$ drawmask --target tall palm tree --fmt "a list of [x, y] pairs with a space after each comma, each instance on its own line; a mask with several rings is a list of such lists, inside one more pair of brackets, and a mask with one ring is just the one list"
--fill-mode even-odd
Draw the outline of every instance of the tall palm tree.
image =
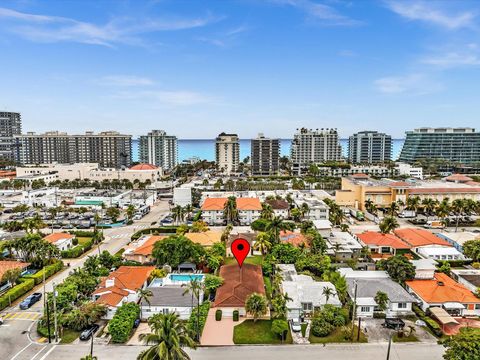
[[259, 251], [264, 255], [268, 253], [272, 246], [271, 239], [271, 235], [265, 232], [260, 232], [256, 237], [254, 247], [255, 250]]
[[179, 204], [172, 209], [172, 217], [176, 225], [177, 224], [178, 226], [178, 223], [183, 221], [185, 215], [184, 210]]
[[143, 319], [142, 306], [141, 304], [143, 300], [145, 302], [149, 305], [149, 308], [151, 304], [150, 299], [153, 295], [152, 291], [148, 289], [142, 289], [138, 288], [137, 291], [138, 300], [140, 304], [140, 319]]
[[399, 227], [399, 224], [396, 218], [392, 216], [387, 216], [380, 222], [379, 227], [382, 234], [387, 234]]
[[324, 295], [326, 300], [325, 305], [329, 303], [328, 302], [331, 296], [335, 296], [336, 295], [335, 291], [331, 288], [327, 286], [325, 286], [322, 291], [322, 295]]
[[397, 202], [392, 202], [389, 207], [388, 209], [388, 213], [390, 216], [394, 216], [397, 215], [399, 208], [399, 206]]
[[133, 218], [135, 211], [135, 207], [133, 205], [129, 205], [127, 208], [126, 212], [127, 218], [127, 222], [129, 222]]
[[139, 339], [147, 345], [153, 345], [148, 349], [143, 351], [138, 355], [137, 360], [190, 360], [190, 358], [183, 348], [187, 347], [194, 349], [196, 348], [196, 343], [191, 337], [188, 330], [185, 325], [185, 322], [181, 321], [178, 315], [174, 313], [168, 314], [159, 314], [152, 316], [148, 321], [153, 333], [140, 334]]
[[308, 204], [306, 203], [302, 203], [302, 205], [301, 205], [299, 210], [300, 210], [302, 217], [302, 218], [306, 218], [304, 217], [309, 214], [310, 210], [310, 208]]
[[237, 223], [238, 219], [238, 213], [236, 201], [236, 197], [232, 196], [230, 196], [225, 203], [224, 208], [224, 218], [226, 219], [227, 223], [228, 224], [234, 223], [233, 224]]
[[445, 199], [440, 203], [439, 203], [435, 211], [436, 216], [437, 216], [444, 222], [446, 218], [450, 215], [451, 209], [450, 204], [449, 206], [448, 199], [446, 202]]
[[270, 220], [273, 218], [274, 214], [274, 212], [272, 206], [267, 203], [263, 203], [262, 205], [262, 209], [260, 217], [263, 219]]
[[191, 304], [192, 310], [194, 305], [194, 299], [196, 299], [197, 307], [197, 311], [196, 322], [195, 326], [196, 328], [195, 335], [197, 342], [200, 336], [199, 329], [199, 317], [200, 297], [204, 289], [204, 285], [201, 281], [196, 278], [192, 278], [188, 283], [182, 285], [185, 289], [182, 295], [191, 294]]
[[465, 200], [463, 199], [456, 199], [452, 202], [451, 207], [452, 211], [455, 213], [456, 219], [456, 223], [455, 232], [457, 232], [458, 228], [459, 220], [460, 216], [464, 213], [465, 209]]
[[418, 196], [414, 196], [412, 197], [408, 197], [406, 201], [407, 209], [412, 210], [413, 210], [418, 213], [418, 209], [421, 202], [420, 198]]
[[279, 243], [280, 241], [280, 232], [287, 229], [287, 225], [284, 221], [283, 217], [277, 216], [275, 216], [266, 226], [266, 231], [271, 233], [272, 235], [272, 239], [275, 243]]
[[424, 209], [424, 212], [427, 217], [427, 222], [430, 215], [433, 214], [438, 204], [437, 201], [431, 198], [426, 198], [422, 200], [422, 205]]

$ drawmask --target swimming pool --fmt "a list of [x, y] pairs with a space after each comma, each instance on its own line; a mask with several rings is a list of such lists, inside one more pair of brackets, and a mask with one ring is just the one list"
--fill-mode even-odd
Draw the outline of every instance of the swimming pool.
[[201, 281], [203, 280], [204, 276], [203, 274], [171, 274], [168, 276], [172, 282], [189, 282], [193, 280], [194, 279]]

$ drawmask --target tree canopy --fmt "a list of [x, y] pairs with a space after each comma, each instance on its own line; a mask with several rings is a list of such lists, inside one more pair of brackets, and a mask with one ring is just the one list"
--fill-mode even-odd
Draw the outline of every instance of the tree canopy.
[[156, 242], [153, 249], [152, 254], [158, 265], [163, 265], [167, 264], [175, 268], [183, 262], [191, 262], [198, 264], [203, 256], [205, 255], [205, 251], [201, 245], [193, 243], [192, 241], [184, 236], [173, 235], [161, 241]]

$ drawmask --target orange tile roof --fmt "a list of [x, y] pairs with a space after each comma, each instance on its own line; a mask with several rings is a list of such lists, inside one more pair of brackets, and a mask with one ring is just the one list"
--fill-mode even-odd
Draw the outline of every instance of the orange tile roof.
[[465, 182], [472, 181], [473, 179], [467, 176], [460, 174], [453, 174], [445, 178], [446, 181], [455, 182], [453, 181], [461, 182]]
[[241, 267], [236, 264], [225, 265], [220, 268], [219, 276], [224, 279], [224, 283], [217, 289], [214, 307], [244, 307], [247, 297], [253, 293], [258, 293], [265, 296], [264, 282], [261, 268], [259, 265], [245, 264]]
[[69, 239], [71, 239], [75, 238], [75, 235], [70, 234], [66, 233], [52, 233], [44, 237], [44, 240], [50, 243], [54, 243], [60, 240]]
[[351, 177], [357, 179], [365, 179], [370, 177], [367, 174], [363, 173], [354, 173], [356, 174], [352, 174]]
[[164, 239], [167, 236], [160, 236], [152, 235], [140, 246], [133, 251], [134, 256], [135, 255], [139, 255], [148, 256], [152, 254], [153, 248], [156, 242]]
[[197, 244], [199, 244], [203, 246], [211, 246], [221, 241], [222, 232], [218, 231], [209, 230], [209, 231], [197, 233], [186, 233], [185, 236], [193, 242]]
[[426, 194], [447, 193], [476, 193], [480, 192], [480, 188], [476, 187], [472, 187], [466, 186], [465, 187], [451, 188], [416, 188], [410, 189], [408, 190], [409, 194]]
[[114, 292], [110, 292], [102, 295], [96, 300], [96, 302], [102, 304], [107, 305], [112, 307], [116, 307], [123, 299], [126, 295], [122, 295], [118, 293]]
[[388, 246], [395, 249], [410, 249], [411, 247], [396, 236], [392, 234], [384, 234], [376, 232], [369, 231], [356, 235], [365, 245], [384, 246]]
[[[480, 299], [476, 297], [473, 293], [464, 286], [458, 283], [443, 273], [435, 273], [434, 279], [406, 281], [406, 285], [411, 288], [414, 292], [426, 302], [431, 303], [457, 302], [464, 303], [480, 303]], [[439, 282], [444, 284], [442, 286]]]
[[201, 208], [202, 211], [223, 211], [225, 203], [226, 203], [227, 199], [225, 198], [206, 198]]
[[302, 243], [309, 247], [308, 241], [303, 234], [287, 230], [285, 231], [281, 231], [280, 234], [280, 239], [282, 242], [286, 242], [291, 244], [295, 246], [300, 246]]
[[412, 185], [404, 181], [397, 181], [395, 182], [391, 182], [389, 185], [393, 187], [409, 187]]
[[29, 263], [22, 262], [18, 261], [4, 260], [0, 262], [0, 281], [6, 271], [13, 269], [23, 269], [29, 266], [31, 264]]
[[236, 201], [238, 210], [252, 210], [261, 211], [262, 207], [259, 199], [257, 198], [237, 198]]
[[413, 228], [406, 228], [404, 229], [398, 229], [394, 231], [395, 235], [396, 235], [406, 243], [412, 247], [424, 246], [433, 245], [448, 246], [452, 246], [451, 244], [444, 240], [436, 236], [430, 232], [426, 230]]
[[[127, 289], [134, 291], [142, 287], [145, 282], [148, 278], [150, 274], [155, 268], [154, 266], [121, 266], [115, 271], [111, 272], [107, 278], [103, 279], [96, 291], [93, 293], [99, 293], [101, 289]], [[106, 287], [106, 281], [114, 278], [114, 286]]]

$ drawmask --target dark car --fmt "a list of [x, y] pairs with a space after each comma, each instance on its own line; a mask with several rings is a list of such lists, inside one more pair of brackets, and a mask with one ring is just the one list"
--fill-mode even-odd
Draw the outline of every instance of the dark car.
[[19, 306], [21, 310], [25, 310], [29, 308], [41, 299], [42, 295], [41, 293], [34, 293], [30, 295], [21, 302]]
[[404, 328], [405, 327], [405, 323], [403, 320], [396, 318], [386, 318], [384, 323], [383, 324], [382, 323], [383, 327], [392, 329], [396, 330], [400, 330]]
[[97, 330], [99, 329], [99, 325], [95, 324], [93, 324], [87, 328], [85, 330], [84, 329], [80, 335], [80, 340], [86, 341], [86, 340], [90, 339], [90, 337], [94, 335]]
[[140, 318], [137, 318], [134, 322], [133, 326], [134, 328], [138, 328], [138, 325], [139, 327], [141, 321]]

